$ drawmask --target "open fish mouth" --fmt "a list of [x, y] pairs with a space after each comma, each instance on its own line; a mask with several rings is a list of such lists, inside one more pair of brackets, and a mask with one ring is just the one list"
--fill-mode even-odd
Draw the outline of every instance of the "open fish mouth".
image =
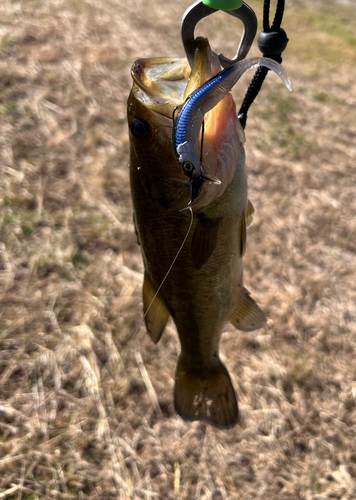
[[[169, 118], [173, 117], [176, 108], [183, 104], [186, 98], [211, 78], [220, 72], [221, 68], [218, 57], [211, 49], [208, 40], [200, 37], [196, 41], [197, 44], [194, 61], [192, 70], [186, 58], [169, 58], [165, 57], [145, 59], [138, 59], [133, 65], [131, 71], [131, 75], [134, 82], [133, 91], [136, 98], [149, 109]], [[213, 111], [206, 114], [206, 132], [209, 133], [209, 123], [213, 124]], [[218, 117], [218, 112], [214, 114]]]
[[184, 99], [184, 94], [190, 72], [190, 67], [186, 59], [178, 58], [162, 58], [140, 59], [135, 62], [131, 70], [131, 75], [134, 82], [134, 86], [133, 91], [136, 98], [149, 109], [171, 119], [175, 108], [183, 103]]
[[[198, 38], [193, 67], [191, 68], [186, 58], [163, 58], [141, 59], [137, 60], [132, 67], [131, 74], [134, 83], [132, 91], [133, 96], [148, 110], [161, 116], [166, 127], [173, 125], [173, 117], [176, 111], [184, 102], [188, 96], [221, 71], [220, 63], [217, 55], [212, 52], [208, 40], [203, 38]], [[209, 204], [223, 193], [232, 180], [237, 166], [244, 156], [243, 145], [245, 138], [243, 130], [237, 118], [236, 107], [232, 95], [228, 94], [221, 102], [205, 115], [204, 120], [203, 158], [203, 166], [205, 178], [213, 180], [205, 182], [200, 195], [193, 204], [193, 209], [200, 209]], [[188, 178], [182, 175], [181, 180]], [[172, 177], [177, 178], [177, 174]]]

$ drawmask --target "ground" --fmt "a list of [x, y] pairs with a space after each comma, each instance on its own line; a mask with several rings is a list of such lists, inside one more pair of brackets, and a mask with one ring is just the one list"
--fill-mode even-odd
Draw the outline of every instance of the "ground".
[[[256, 209], [256, 221], [249, 231], [245, 265], [245, 284], [269, 317], [267, 327], [254, 333], [237, 332], [227, 324], [221, 340], [222, 357], [231, 374], [239, 399], [241, 422], [228, 432], [199, 423], [186, 423], [174, 414], [172, 391], [179, 344], [174, 324], [170, 322], [159, 344], [153, 345], [142, 324], [142, 259], [134, 234], [129, 186], [126, 101], [131, 85], [130, 66], [138, 57], [184, 56], [179, 37], [180, 20], [190, 1], [55, 0], [4, 0], [0, 6], [0, 197], [0, 499], [172, 499], [315, 500], [356, 498], [356, 203], [355, 196], [356, 166], [356, 14], [351, 2], [288, 1], [283, 25], [291, 39], [283, 60], [294, 89], [290, 94], [275, 75], [269, 75], [261, 94], [251, 109], [246, 130], [250, 198]], [[238, 21], [221, 13], [201, 23], [201, 34], [207, 35], [215, 49], [234, 55], [241, 31]], [[239, 104], [251, 77], [248, 73], [233, 91]], [[261, 20], [262, 0], [251, 1]]]

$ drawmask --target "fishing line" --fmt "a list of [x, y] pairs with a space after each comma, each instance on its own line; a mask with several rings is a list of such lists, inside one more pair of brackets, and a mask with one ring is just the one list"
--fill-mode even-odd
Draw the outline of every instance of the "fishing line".
[[202, 124], [201, 142], [200, 161], [200, 164], [202, 164], [203, 156], [203, 150], [204, 134], [204, 118]]
[[139, 326], [133, 335], [130, 340], [130, 342], [134, 339], [140, 329], [142, 324], [150, 309], [159, 292], [171, 271], [175, 263], [185, 244], [189, 234], [192, 227], [194, 217], [193, 216], [193, 212], [192, 208], [189, 205], [180, 211], [184, 210], [189, 209], [191, 216], [191, 218], [189, 226], [186, 234], [181, 245], [168, 270], [157, 290], [146, 311], [140, 321], [140, 325]]

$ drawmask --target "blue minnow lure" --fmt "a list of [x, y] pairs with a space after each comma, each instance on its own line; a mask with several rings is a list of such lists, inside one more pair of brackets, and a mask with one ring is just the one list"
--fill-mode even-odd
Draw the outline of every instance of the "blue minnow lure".
[[198, 145], [200, 132], [205, 114], [212, 109], [226, 96], [241, 77], [249, 70], [260, 66], [264, 66], [273, 71], [281, 78], [289, 90], [292, 90], [290, 82], [284, 69], [276, 62], [268, 58], [252, 58], [243, 60], [223, 70], [204, 84], [190, 95], [188, 97], [173, 118], [173, 145], [175, 154], [178, 162], [184, 174], [190, 178], [191, 184], [191, 203], [197, 198], [201, 190], [205, 180], [210, 180], [202, 173], [200, 154]]

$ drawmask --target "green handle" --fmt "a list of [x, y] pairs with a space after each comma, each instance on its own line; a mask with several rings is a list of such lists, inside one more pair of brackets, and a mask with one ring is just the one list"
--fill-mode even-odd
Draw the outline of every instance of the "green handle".
[[224, 10], [235, 10], [241, 8], [242, 4], [243, 4], [243, 0], [202, 0], [202, 3], [207, 6], [215, 9]]

